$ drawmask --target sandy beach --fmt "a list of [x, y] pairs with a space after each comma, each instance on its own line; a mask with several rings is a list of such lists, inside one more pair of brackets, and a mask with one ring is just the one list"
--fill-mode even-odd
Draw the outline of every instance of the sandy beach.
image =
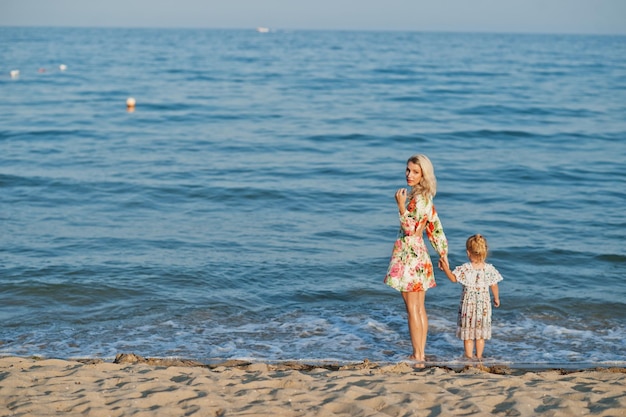
[[409, 363], [380, 365], [366, 361], [349, 365], [327, 365], [319, 366], [296, 363], [265, 364], [234, 361], [212, 365], [180, 360], [147, 359], [131, 354], [121, 354], [112, 362], [97, 360], [68, 360], [9, 357], [0, 358], [0, 416], [184, 416], [420, 416], [626, 416], [626, 370], [622, 368], [609, 368], [575, 371], [553, 370], [527, 371], [498, 366], [469, 366], [459, 369], [440, 367], [415, 368]]

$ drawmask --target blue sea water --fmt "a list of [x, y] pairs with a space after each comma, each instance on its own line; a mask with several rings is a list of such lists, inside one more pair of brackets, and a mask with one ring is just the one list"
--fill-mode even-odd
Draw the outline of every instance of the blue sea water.
[[[403, 361], [411, 351], [402, 297], [382, 282], [398, 227], [394, 193], [404, 182], [405, 160], [414, 153], [426, 153], [435, 165], [439, 188], [435, 203], [450, 243], [452, 266], [465, 262], [464, 239], [480, 232], [490, 240], [490, 260], [505, 277], [500, 286], [502, 306], [494, 311], [493, 339], [487, 342], [485, 355], [497, 362], [543, 366], [626, 365], [626, 327], [626, 36], [600, 36], [384, 32], [209, 30], [1, 28], [0, 40], [0, 355], [34, 355], [65, 358], [112, 358], [118, 353], [195, 359], [208, 362], [237, 358], [265, 361]], [[462, 342], [454, 338], [460, 288], [436, 270], [438, 286], [426, 293], [430, 325], [427, 353], [430, 362], [454, 364], [462, 357]], [[126, 98], [136, 98], [136, 111], [126, 111]]]

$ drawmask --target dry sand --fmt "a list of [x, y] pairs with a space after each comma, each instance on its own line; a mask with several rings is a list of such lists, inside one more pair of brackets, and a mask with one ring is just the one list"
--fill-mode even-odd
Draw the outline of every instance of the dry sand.
[[413, 368], [408, 362], [383, 366], [368, 362], [343, 366], [319, 366], [290, 363], [273, 364], [232, 362], [209, 366], [189, 361], [148, 360], [132, 355], [118, 355], [115, 362], [92, 361], [44, 360], [15, 357], [0, 358], [0, 416], [314, 416], [568, 416], [626, 416], [626, 374], [624, 368], [575, 371], [550, 370], [524, 371], [495, 366], [491, 367], [471, 366], [455, 370], [444, 367]]

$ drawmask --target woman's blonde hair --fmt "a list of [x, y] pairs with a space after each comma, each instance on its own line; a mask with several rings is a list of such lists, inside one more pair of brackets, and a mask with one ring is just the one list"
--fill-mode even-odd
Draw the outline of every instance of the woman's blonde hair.
[[420, 166], [422, 173], [422, 178], [418, 184], [412, 187], [409, 197], [410, 199], [419, 194], [421, 194], [428, 198], [433, 198], [436, 194], [437, 183], [432, 162], [430, 161], [428, 157], [422, 154], [416, 154], [407, 159], [407, 164], [411, 162]]
[[466, 248], [471, 258], [474, 260], [482, 262], [487, 258], [488, 250], [488, 246], [486, 238], [480, 234], [476, 234], [469, 237], [466, 242]]

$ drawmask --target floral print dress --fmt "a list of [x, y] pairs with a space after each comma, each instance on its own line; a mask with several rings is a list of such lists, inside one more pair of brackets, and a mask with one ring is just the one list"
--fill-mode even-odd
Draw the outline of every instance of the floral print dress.
[[489, 287], [500, 282], [503, 278], [493, 265], [487, 263], [482, 269], [475, 269], [470, 262], [456, 267], [453, 273], [457, 279], [457, 282], [463, 285], [463, 289], [458, 314], [456, 337], [463, 340], [490, 339], [492, 331], [492, 311], [490, 293]]
[[410, 200], [404, 215], [400, 215], [400, 231], [393, 248], [390, 262], [384, 283], [397, 290], [403, 292], [425, 291], [436, 286], [432, 263], [423, 238], [424, 229], [431, 244], [442, 258], [448, 254], [448, 243], [434, 205], [432, 199], [419, 194]]

